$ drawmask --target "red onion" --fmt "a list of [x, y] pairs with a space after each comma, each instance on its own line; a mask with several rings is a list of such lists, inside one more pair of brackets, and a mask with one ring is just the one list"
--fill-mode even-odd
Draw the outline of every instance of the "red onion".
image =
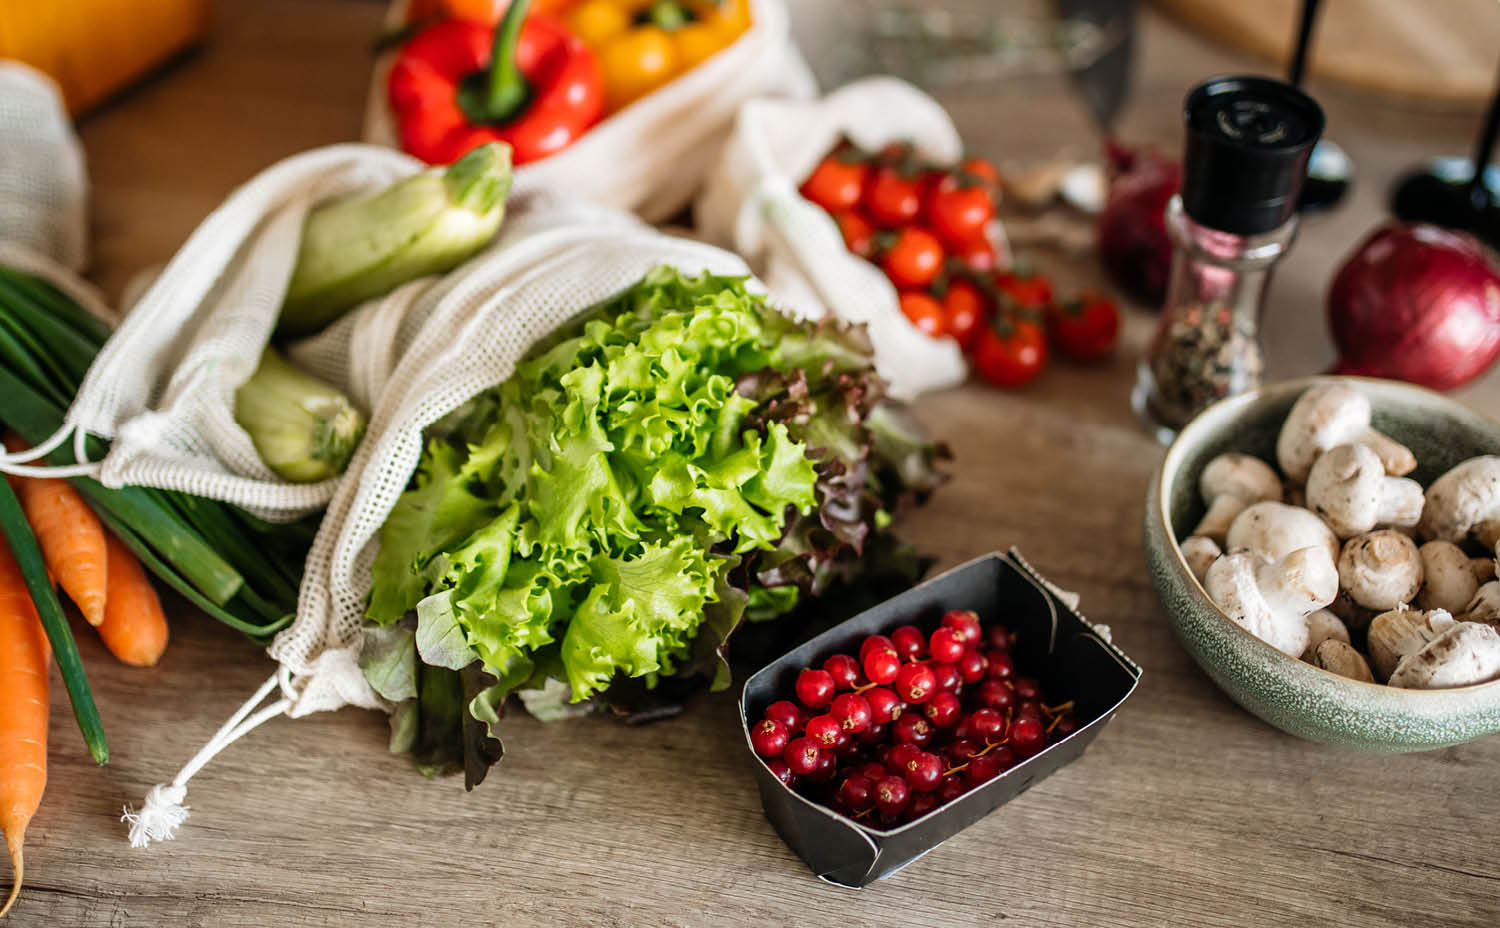
[[1329, 316], [1334, 340], [1342, 357], [1336, 372], [1405, 380], [1439, 390], [1452, 389], [1480, 375], [1500, 353], [1500, 277], [1479, 242], [1467, 234], [1428, 224], [1390, 225], [1377, 230], [1340, 269], [1329, 293]]
[[1127, 149], [1111, 141], [1106, 148], [1111, 170], [1110, 194], [1098, 226], [1098, 245], [1103, 266], [1117, 286], [1136, 299], [1158, 309], [1162, 306], [1171, 265], [1172, 247], [1165, 225], [1165, 207], [1181, 185], [1181, 164], [1152, 151]]

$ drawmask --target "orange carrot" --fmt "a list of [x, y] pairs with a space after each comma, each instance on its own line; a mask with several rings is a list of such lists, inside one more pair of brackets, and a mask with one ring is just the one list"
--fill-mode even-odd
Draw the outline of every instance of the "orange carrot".
[[[90, 625], [97, 626], [103, 621], [107, 596], [107, 571], [104, 529], [98, 518], [73, 486], [65, 480], [52, 478], [23, 478], [18, 481], [17, 493], [40, 546], [49, 572], [78, 607]], [[5, 445], [11, 451], [25, 450], [25, 444], [14, 436], [6, 436]]]
[[151, 666], [157, 663], [165, 649], [168, 639], [168, 627], [158, 595], [137, 559], [116, 537], [107, 534], [108, 592], [104, 620], [98, 629], [101, 638], [112, 654], [122, 662], [134, 666]]
[[25, 831], [39, 804], [46, 785], [46, 744], [48, 720], [48, 666], [51, 651], [22, 575], [8, 547], [0, 540], [0, 671], [0, 771], [0, 825], [14, 870], [12, 889], [0, 910], [2, 918], [18, 897], [24, 876], [23, 844]]

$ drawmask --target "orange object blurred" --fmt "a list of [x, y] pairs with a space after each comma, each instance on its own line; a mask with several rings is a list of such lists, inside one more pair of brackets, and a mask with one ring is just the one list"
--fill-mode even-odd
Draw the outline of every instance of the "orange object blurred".
[[209, 17], [209, 0], [0, 0], [0, 58], [18, 59], [49, 75], [59, 84], [70, 113], [76, 114], [97, 104], [205, 35]]
[[[491, 24], [496, 23], [507, 4], [507, 0], [410, 0], [405, 18], [407, 23], [415, 23], [439, 17], [475, 20]], [[576, 0], [535, 0], [531, 13], [555, 16], [561, 16]]]

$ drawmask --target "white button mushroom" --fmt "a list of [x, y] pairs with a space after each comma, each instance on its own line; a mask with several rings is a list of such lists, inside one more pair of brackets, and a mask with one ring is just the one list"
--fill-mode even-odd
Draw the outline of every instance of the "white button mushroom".
[[1222, 543], [1231, 523], [1248, 505], [1265, 500], [1281, 501], [1283, 492], [1282, 483], [1274, 469], [1260, 459], [1247, 454], [1225, 452], [1210, 461], [1200, 476], [1199, 487], [1208, 511], [1192, 533]]
[[1403, 658], [1418, 651], [1455, 624], [1456, 620], [1448, 611], [1440, 609], [1425, 611], [1401, 609], [1385, 612], [1375, 617], [1370, 624], [1367, 639], [1367, 647], [1374, 668], [1382, 680], [1388, 678]]
[[1473, 562], [1457, 545], [1447, 541], [1430, 541], [1420, 547], [1419, 552], [1423, 564], [1424, 584], [1414, 603], [1422, 610], [1440, 609], [1456, 614], [1462, 614], [1479, 589], [1480, 579], [1475, 570]]
[[1308, 508], [1323, 518], [1337, 536], [1345, 538], [1371, 531], [1378, 526], [1409, 528], [1417, 524], [1422, 514], [1424, 495], [1422, 485], [1408, 478], [1387, 476], [1382, 462], [1374, 451], [1362, 444], [1344, 444], [1331, 449], [1317, 458], [1307, 478], [1306, 499]]
[[1348, 628], [1338, 616], [1325, 608], [1314, 611], [1307, 616], [1308, 634], [1308, 646], [1301, 656], [1302, 660], [1312, 663], [1317, 646], [1326, 640], [1333, 639], [1349, 644], [1351, 640]]
[[1331, 383], [1313, 387], [1304, 392], [1292, 407], [1278, 437], [1277, 459], [1283, 473], [1289, 481], [1304, 483], [1318, 455], [1342, 444], [1361, 444], [1370, 447], [1381, 460], [1387, 473], [1396, 476], [1404, 476], [1416, 468], [1415, 458], [1407, 448], [1370, 427], [1371, 407], [1368, 399], [1353, 388], [1341, 383]]
[[1393, 609], [1410, 602], [1421, 588], [1423, 580], [1422, 560], [1414, 542], [1404, 534], [1393, 530], [1382, 530], [1357, 536], [1346, 541], [1338, 560], [1338, 573], [1343, 588], [1357, 605], [1380, 611]]
[[1315, 648], [1312, 663], [1316, 666], [1342, 676], [1359, 681], [1373, 683], [1374, 677], [1368, 664], [1362, 655], [1348, 643], [1331, 638], [1323, 641]]
[[1210, 565], [1221, 556], [1222, 552], [1219, 546], [1213, 539], [1199, 535], [1193, 535], [1181, 542], [1180, 550], [1193, 576], [1202, 582]]
[[1280, 560], [1268, 564], [1249, 552], [1220, 557], [1209, 569], [1204, 582], [1210, 597], [1231, 620], [1275, 648], [1295, 658], [1306, 650], [1309, 635], [1307, 615], [1331, 602], [1338, 590], [1338, 575], [1333, 563], [1321, 546], [1316, 545], [1291, 552]]
[[1464, 461], [1434, 481], [1426, 491], [1426, 504], [1417, 529], [1423, 538], [1460, 542], [1472, 536], [1493, 551], [1500, 536], [1500, 456], [1488, 455]]
[[1459, 612], [1466, 620], [1495, 624], [1500, 621], [1500, 581], [1489, 581], [1478, 588], [1474, 595]]
[[1500, 675], [1500, 633], [1488, 625], [1472, 622], [1460, 622], [1445, 631], [1418, 651], [1403, 658], [1389, 677], [1389, 685], [1403, 688], [1434, 689], [1464, 686], [1490, 681]]
[[1225, 548], [1231, 553], [1251, 551], [1266, 561], [1278, 561], [1293, 551], [1308, 546], [1321, 546], [1327, 549], [1331, 560], [1336, 560], [1339, 554], [1339, 542], [1330, 528], [1315, 514], [1305, 509], [1268, 501], [1251, 505], [1235, 518], [1227, 534]]

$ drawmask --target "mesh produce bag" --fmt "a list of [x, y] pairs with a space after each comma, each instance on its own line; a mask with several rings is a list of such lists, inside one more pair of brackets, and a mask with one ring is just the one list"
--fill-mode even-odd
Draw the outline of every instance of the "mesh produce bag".
[[[791, 40], [785, 0], [751, 0], [752, 25], [737, 41], [694, 68], [600, 122], [569, 147], [546, 159], [517, 168], [518, 184], [637, 212], [650, 221], [664, 220], [688, 205], [714, 160], [733, 123], [738, 107], [747, 100], [764, 96], [811, 97], [817, 88], [810, 72]], [[373, 143], [396, 146], [397, 138], [386, 96], [389, 55], [376, 66], [367, 103], [364, 138]], [[405, 23], [405, 2], [392, 4], [388, 25], [394, 29]]]
[[877, 353], [877, 369], [889, 383], [893, 395], [904, 398], [961, 382], [967, 372], [961, 351], [951, 339], [933, 339], [920, 332], [900, 311], [898, 293], [878, 267], [848, 251], [836, 223], [826, 212], [797, 193], [801, 182], [844, 137], [872, 152], [895, 141], [911, 141], [924, 159], [937, 164], [955, 164], [963, 154], [960, 136], [943, 108], [916, 88], [892, 77], [862, 79], [815, 101], [755, 99], [741, 107], [730, 136], [694, 205], [696, 222], [702, 235], [746, 257], [779, 303], [797, 306], [816, 316], [829, 312], [846, 321], [866, 323]]

